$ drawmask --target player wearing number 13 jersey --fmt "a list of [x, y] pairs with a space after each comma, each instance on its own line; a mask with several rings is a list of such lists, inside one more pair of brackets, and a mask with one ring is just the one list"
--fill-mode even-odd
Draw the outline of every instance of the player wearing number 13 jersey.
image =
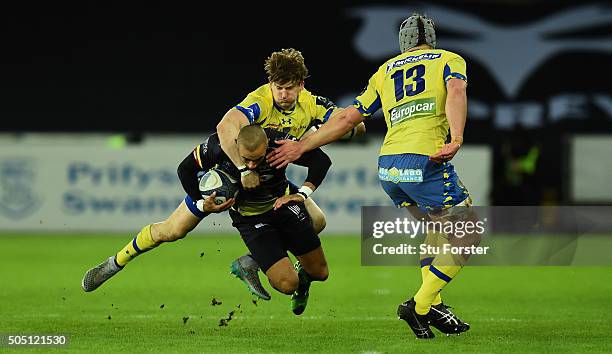
[[[408, 50], [386, 61], [370, 79], [366, 88], [354, 101], [354, 106], [366, 118], [382, 108], [387, 127], [387, 131], [380, 153], [378, 173], [382, 186], [397, 206], [405, 206], [416, 205], [425, 212], [436, 211], [453, 206], [462, 202], [468, 197], [468, 193], [458, 179], [450, 162], [430, 161], [429, 156], [433, 155], [444, 147], [449, 130], [449, 124], [446, 114], [447, 83], [452, 79], [457, 79], [467, 83], [465, 60], [456, 54], [445, 50], [424, 46], [414, 50]], [[461, 144], [462, 140], [461, 136], [454, 136], [454, 143]]]
[[355, 100], [354, 105], [366, 118], [382, 107], [388, 129], [380, 152], [380, 156], [408, 153], [431, 156], [444, 146], [449, 127], [445, 114], [446, 84], [452, 77], [467, 81], [465, 61], [457, 54], [445, 50], [424, 48], [402, 53], [384, 63], [370, 79], [366, 88]]

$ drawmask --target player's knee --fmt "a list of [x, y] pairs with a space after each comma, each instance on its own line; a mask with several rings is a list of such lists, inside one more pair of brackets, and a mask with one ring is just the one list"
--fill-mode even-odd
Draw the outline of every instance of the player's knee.
[[477, 246], [480, 244], [481, 240], [482, 239], [480, 234], [476, 232], [474, 232], [467, 235], [467, 243], [471, 246]]
[[271, 279], [271, 282], [274, 288], [283, 293], [289, 295], [293, 294], [297, 290], [299, 283], [298, 275], [289, 273], [279, 277], [275, 279]]
[[171, 241], [174, 241], [179, 240], [183, 238], [187, 235], [188, 231], [188, 230], [181, 228], [174, 228], [170, 234]]
[[[457, 223], [467, 224], [468, 222], [478, 226], [479, 220], [478, 216], [471, 204], [471, 200], [468, 196], [465, 201], [446, 210], [443, 214], [430, 216], [432, 216], [432, 220], [445, 222], [450, 221]], [[454, 246], [459, 246], [463, 247], [468, 246], [478, 246], [481, 241], [481, 233], [474, 229], [469, 230], [465, 229], [457, 230], [453, 233], [447, 235], [449, 242]]]
[[316, 204], [312, 199], [306, 199], [305, 204], [306, 208], [311, 219], [312, 224], [315, 231], [318, 235], [326, 226], [326, 218], [323, 212]]
[[161, 230], [158, 238], [163, 242], [172, 242], [181, 239], [185, 237], [189, 231], [187, 228], [182, 227], [179, 225], [167, 225]]
[[329, 270], [327, 264], [325, 260], [311, 264], [301, 264], [305, 266], [305, 270], [310, 278], [315, 281], [326, 281], [329, 276]]
[[311, 216], [313, 227], [314, 229], [316, 234], [318, 234], [322, 232], [326, 226], [326, 219], [324, 214], [323, 213], [319, 213], [312, 216]]

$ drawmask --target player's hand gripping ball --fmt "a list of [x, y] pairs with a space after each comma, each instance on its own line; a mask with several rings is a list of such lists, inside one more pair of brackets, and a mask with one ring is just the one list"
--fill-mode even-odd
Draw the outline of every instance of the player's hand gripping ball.
[[201, 193], [204, 199], [211, 195], [214, 191], [216, 194], [214, 200], [215, 204], [219, 205], [232, 198], [234, 198], [238, 195], [239, 187], [238, 182], [222, 170], [215, 168], [213, 168], [203, 175], [200, 180], [199, 187]]

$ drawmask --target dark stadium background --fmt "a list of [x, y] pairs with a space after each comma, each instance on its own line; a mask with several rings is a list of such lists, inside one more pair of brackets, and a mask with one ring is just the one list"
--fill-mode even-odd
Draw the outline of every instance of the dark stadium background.
[[[198, 5], [178, 2], [92, 2], [19, 3], [3, 4], [0, 63], [1, 131], [12, 133], [33, 132], [110, 132], [126, 134], [130, 141], [137, 142], [147, 133], [210, 133], [225, 111], [266, 80], [262, 63], [270, 52], [292, 46], [302, 51], [311, 74], [306, 87], [335, 101], [344, 94], [359, 92], [381, 61], [364, 58], [356, 51], [352, 41], [363, 20], [348, 14], [347, 9], [368, 6], [404, 6], [396, 2], [356, 1], [301, 3], [236, 4], [202, 2]], [[487, 144], [493, 147], [493, 184], [490, 201], [494, 204], [572, 204], [564, 178], [568, 169], [564, 140], [569, 133], [612, 133], [612, 117], [589, 102], [588, 118], [567, 116], [553, 122], [549, 116], [549, 96], [571, 92], [585, 95], [610, 93], [610, 51], [584, 51], [570, 49], [556, 52], [538, 66], [514, 97], [505, 96], [489, 70], [468, 53], [461, 53], [468, 61], [469, 98], [489, 103], [541, 102], [543, 109], [540, 127], [523, 127], [519, 124], [501, 129], [493, 124], [493, 108], [468, 121], [465, 142]], [[563, 10], [604, 3], [557, 1], [509, 1], [438, 1], [434, 4], [507, 28], [515, 28]], [[513, 157], [524, 155], [534, 145], [540, 153], [535, 172], [518, 183], [509, 183], [507, 166]], [[567, 32], [551, 39], [599, 40], [609, 44], [612, 27], [609, 21], [584, 30]], [[439, 42], [462, 37], [438, 23]], [[379, 119], [368, 123], [369, 134], [384, 132], [384, 122]], [[525, 51], [517, 50], [514, 55], [530, 55], [527, 43]]]

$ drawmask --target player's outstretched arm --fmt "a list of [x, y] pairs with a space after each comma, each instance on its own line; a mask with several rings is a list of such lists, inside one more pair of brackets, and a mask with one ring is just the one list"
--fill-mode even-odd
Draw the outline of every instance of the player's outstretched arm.
[[[360, 136], [365, 134], [366, 130], [365, 123], [361, 122], [358, 124], [346, 133], [339, 138], [338, 140], [351, 140], [352, 138]], [[337, 119], [340, 115], [338, 114], [337, 115], [333, 115], [329, 118], [331, 119]], [[328, 122], [325, 123], [326, 124], [330, 123], [328, 119]]]
[[299, 158], [306, 152], [340, 139], [341, 137], [349, 132], [358, 125], [363, 122], [364, 118], [358, 110], [351, 106], [337, 113], [330, 118], [328, 122], [322, 125], [320, 129], [302, 140], [298, 142], [284, 140], [277, 142], [280, 146], [267, 156], [270, 165], [277, 168], [281, 168], [285, 166], [289, 163], [295, 161]]
[[430, 156], [430, 160], [440, 163], [449, 161], [455, 156], [463, 142], [463, 135], [466, 121], [467, 111], [467, 92], [466, 94], [467, 83], [463, 80], [455, 78], [451, 78], [447, 84], [447, 95], [445, 107], [446, 114], [450, 129], [451, 138], [451, 142], [443, 146], [441, 150]]
[[246, 167], [238, 151], [236, 140], [241, 128], [249, 124], [247, 117], [241, 112], [234, 108], [232, 108], [223, 117], [216, 127], [220, 142], [221, 148], [239, 170], [241, 170], [241, 179], [242, 186], [246, 189], [252, 189], [258, 187], [260, 182], [258, 173], [254, 171], [242, 171]]
[[[356, 126], [348, 132], [342, 136], [339, 140], [351, 140], [352, 138], [364, 135], [366, 131], [366, 127], [363, 121]], [[321, 123], [313, 126], [303, 134], [300, 140], [304, 139], [315, 132], [320, 129], [322, 125], [328, 123]]]
[[237, 148], [236, 141], [241, 128], [249, 124], [247, 117], [242, 113], [236, 109], [233, 108], [228, 111], [217, 125], [216, 129], [218, 134], [221, 146], [225, 153], [237, 167], [242, 165], [243, 163]]

